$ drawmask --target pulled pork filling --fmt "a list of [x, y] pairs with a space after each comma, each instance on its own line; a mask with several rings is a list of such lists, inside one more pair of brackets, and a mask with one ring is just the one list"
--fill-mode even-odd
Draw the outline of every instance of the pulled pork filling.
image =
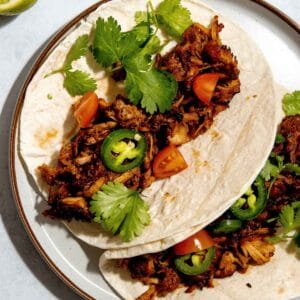
[[[230, 276], [236, 272], [245, 273], [250, 265], [260, 265], [269, 262], [275, 251], [275, 247], [264, 238], [274, 236], [276, 229], [276, 220], [271, 222], [266, 222], [277, 215], [285, 205], [290, 204], [300, 198], [300, 180], [298, 176], [288, 171], [283, 171], [278, 177], [270, 189], [270, 196], [266, 207], [262, 213], [258, 215], [255, 219], [244, 222], [242, 227], [237, 231], [233, 233], [223, 234], [215, 234], [212, 229], [213, 225], [224, 219], [231, 218], [230, 211], [225, 212], [221, 217], [209, 226], [207, 228], [213, 238], [216, 249], [216, 255], [208, 270], [201, 274], [196, 276], [187, 275], [183, 274], [177, 270], [174, 264], [175, 253], [172, 248], [153, 254], [148, 254], [127, 259], [117, 260], [117, 265], [121, 268], [125, 269], [130, 272], [132, 278], [137, 279], [150, 286], [148, 290], [137, 299], [142, 300], [148, 300], [153, 299], [157, 296], [163, 296], [181, 287], [185, 287], [187, 293], [192, 292], [195, 288], [201, 289], [205, 287], [213, 287], [213, 278], [222, 278]], [[272, 151], [279, 155], [284, 156], [287, 162], [300, 164], [300, 116], [286, 117], [282, 122], [279, 129], [279, 133], [285, 138], [285, 142], [275, 145]], [[270, 182], [265, 182], [266, 187], [269, 187]]]
[[[170, 144], [177, 146], [188, 142], [206, 131], [211, 125], [216, 115], [227, 108], [233, 96], [240, 91], [239, 71], [237, 65], [237, 61], [228, 47], [221, 44], [219, 33], [224, 26], [218, 23], [218, 17], [214, 17], [209, 28], [196, 23], [189, 27], [183, 35], [183, 41], [166, 55], [157, 57], [156, 62], [157, 68], [168, 71], [174, 76], [179, 83], [178, 91], [171, 108], [167, 113], [157, 113], [150, 115], [141, 108], [136, 106], [120, 95], [110, 105], [100, 98], [97, 116], [93, 123], [87, 128], [81, 128], [74, 138], [63, 146], [60, 152], [56, 168], [45, 165], [39, 167], [40, 174], [49, 186], [49, 197], [48, 202], [50, 208], [44, 214], [54, 218], [70, 219], [74, 218], [91, 222], [92, 216], [89, 210], [89, 198], [106, 183], [110, 181], [117, 181], [125, 184], [128, 188], [142, 190], [149, 186], [155, 179], [152, 168], [153, 159], [160, 150]], [[106, 168], [101, 160], [100, 151], [103, 140], [113, 131], [120, 128], [133, 129], [143, 133], [148, 145], [143, 164], [122, 174], [111, 171]], [[218, 72], [220, 76], [210, 103], [206, 105], [198, 99], [192, 90], [192, 82], [197, 75], [210, 72]], [[119, 73], [114, 78], [119, 77]]]

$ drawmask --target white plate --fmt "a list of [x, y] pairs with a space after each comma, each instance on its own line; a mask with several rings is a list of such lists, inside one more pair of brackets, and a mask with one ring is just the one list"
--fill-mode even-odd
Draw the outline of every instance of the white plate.
[[[104, 280], [98, 270], [98, 261], [101, 251], [96, 248], [86, 245], [73, 237], [65, 228], [57, 222], [52, 222], [40, 215], [46, 207], [45, 203], [36, 203], [36, 192], [30, 179], [27, 175], [19, 156], [18, 145], [18, 128], [19, 116], [22, 105], [22, 90], [13, 119], [13, 124], [11, 132], [10, 171], [13, 191], [19, 213], [21, 218], [30, 237], [42, 256], [58, 276], [84, 298], [109, 299], [119, 299]], [[299, 89], [300, 49], [299, 27], [298, 32], [278, 16], [255, 3], [249, 1], [223, 0], [203, 0], [209, 5], [223, 14], [228, 16], [250, 34], [263, 51], [273, 71], [275, 80], [290, 90]], [[74, 26], [74, 20], [63, 29], [60, 37], [64, 36]], [[58, 41], [50, 42], [51, 49]], [[29, 81], [31, 73], [25, 84]], [[76, 18], [77, 23], [80, 18]]]

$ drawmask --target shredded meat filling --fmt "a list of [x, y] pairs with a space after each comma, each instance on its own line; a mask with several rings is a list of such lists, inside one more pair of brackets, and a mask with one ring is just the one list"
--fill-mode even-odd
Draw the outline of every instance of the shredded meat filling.
[[[193, 24], [183, 33], [183, 41], [166, 55], [157, 57], [157, 67], [162, 70], [166, 70], [173, 74], [179, 84], [178, 92], [173, 102], [171, 110], [165, 113], [148, 114], [140, 107], [133, 104], [123, 96], [119, 96], [110, 104], [99, 98], [99, 106], [97, 116], [92, 125], [87, 128], [81, 128], [72, 140], [64, 145], [61, 149], [56, 168], [45, 165], [39, 167], [40, 174], [49, 186], [49, 197], [48, 202], [50, 209], [44, 213], [54, 218], [70, 219], [75, 210], [75, 218], [87, 221], [92, 217], [87, 210], [80, 207], [72, 206], [62, 200], [68, 197], [83, 197], [88, 207], [91, 196], [109, 181], [116, 181], [121, 182], [130, 188], [142, 190], [151, 185], [155, 180], [152, 170], [152, 161], [159, 151], [170, 144], [179, 145], [186, 143], [203, 133], [210, 127], [215, 116], [227, 107], [234, 94], [239, 92], [240, 83], [238, 78], [239, 72], [237, 65], [237, 61], [228, 47], [222, 45], [219, 34], [224, 26], [218, 22], [218, 18], [214, 17], [209, 28], [199, 24]], [[143, 163], [140, 167], [120, 175], [107, 169], [101, 161], [100, 150], [104, 139], [114, 130], [121, 128], [132, 129], [144, 133], [148, 146]], [[206, 72], [219, 72], [221, 77], [214, 93], [211, 103], [207, 105], [203, 104], [193, 93], [191, 85], [196, 76]], [[125, 79], [119, 74], [114, 76], [115, 80]]]
[[[157, 296], [163, 296], [172, 291], [175, 286], [180, 287], [185, 287], [185, 292], [189, 293], [196, 289], [202, 289], [205, 287], [213, 287], [213, 279], [231, 276], [236, 272], [245, 273], [250, 265], [259, 265], [264, 264], [270, 261], [275, 252], [275, 247], [266, 240], [267, 237], [274, 235], [276, 229], [274, 223], [267, 221], [279, 215], [278, 214], [284, 206], [300, 198], [300, 181], [299, 176], [292, 172], [284, 171], [276, 180], [271, 187], [270, 198], [265, 209], [257, 218], [248, 221], [244, 221], [243, 226], [236, 232], [229, 234], [214, 234], [210, 227], [207, 228], [213, 238], [216, 249], [216, 256], [209, 269], [205, 272], [196, 276], [190, 276], [180, 273], [176, 268], [174, 264], [174, 254], [171, 248], [159, 253], [144, 255], [118, 261], [119, 265], [123, 264], [123, 268], [127, 269], [133, 278], [138, 278], [138, 270], [144, 270], [142, 282], [150, 286], [148, 290], [138, 299], [149, 300], [153, 299]], [[278, 155], [284, 156], [286, 162], [300, 163], [298, 148], [299, 144], [300, 120], [299, 116], [286, 117], [282, 122], [279, 128], [279, 133], [283, 135], [286, 140], [280, 144], [275, 144], [273, 151]], [[164, 270], [171, 270], [174, 272], [168, 271], [167, 280], [163, 279], [160, 274]], [[215, 223], [221, 220], [227, 218], [226, 212]], [[269, 187], [270, 182], [266, 182], [266, 187]], [[154, 269], [149, 267], [145, 269], [149, 265], [154, 266]], [[130, 269], [127, 265], [131, 265]]]

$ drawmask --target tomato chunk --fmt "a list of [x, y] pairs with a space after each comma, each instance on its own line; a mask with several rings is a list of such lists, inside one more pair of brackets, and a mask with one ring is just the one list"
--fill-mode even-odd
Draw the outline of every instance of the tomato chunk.
[[83, 95], [79, 103], [74, 112], [74, 116], [76, 119], [78, 123], [81, 128], [85, 128], [89, 126], [94, 119], [96, 115], [98, 108], [99, 104], [97, 95], [93, 92], [88, 92], [84, 95]]
[[208, 105], [210, 102], [219, 79], [221, 74], [219, 73], [207, 73], [199, 75], [194, 79], [193, 84], [193, 90], [198, 99], [204, 103]]
[[188, 254], [209, 248], [213, 246], [214, 242], [212, 238], [205, 229], [202, 229], [185, 240], [175, 245], [173, 248], [175, 255], [184, 255]]
[[166, 178], [176, 174], [187, 168], [188, 166], [184, 158], [178, 149], [174, 145], [170, 145], [163, 149], [158, 153], [154, 159], [153, 166], [153, 172], [155, 177], [160, 178]]

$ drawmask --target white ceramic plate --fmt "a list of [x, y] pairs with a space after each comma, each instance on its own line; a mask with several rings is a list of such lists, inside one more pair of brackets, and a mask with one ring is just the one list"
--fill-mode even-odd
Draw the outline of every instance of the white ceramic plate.
[[[99, 249], [86, 245], [73, 237], [59, 222], [52, 222], [40, 215], [46, 209], [46, 203], [37, 203], [37, 193], [31, 180], [27, 175], [19, 155], [18, 146], [18, 124], [25, 90], [33, 75], [46, 56], [64, 36], [70, 32], [82, 18], [95, 9], [100, 4], [96, 4], [66, 25], [54, 38], [43, 52], [33, 67], [20, 94], [13, 120], [11, 129], [10, 170], [13, 193], [20, 216], [29, 235], [41, 255], [57, 275], [80, 295], [87, 299], [119, 299], [103, 279], [98, 270], [98, 260], [101, 253]], [[207, 4], [223, 14], [228, 16], [250, 34], [263, 51], [273, 71], [275, 80], [291, 91], [300, 88], [299, 81], [300, 59], [300, 26], [288, 20], [285, 15], [269, 7], [263, 7], [261, 1], [257, 0], [260, 4], [245, 0], [241, 1], [233, 0], [202, 0]]]

